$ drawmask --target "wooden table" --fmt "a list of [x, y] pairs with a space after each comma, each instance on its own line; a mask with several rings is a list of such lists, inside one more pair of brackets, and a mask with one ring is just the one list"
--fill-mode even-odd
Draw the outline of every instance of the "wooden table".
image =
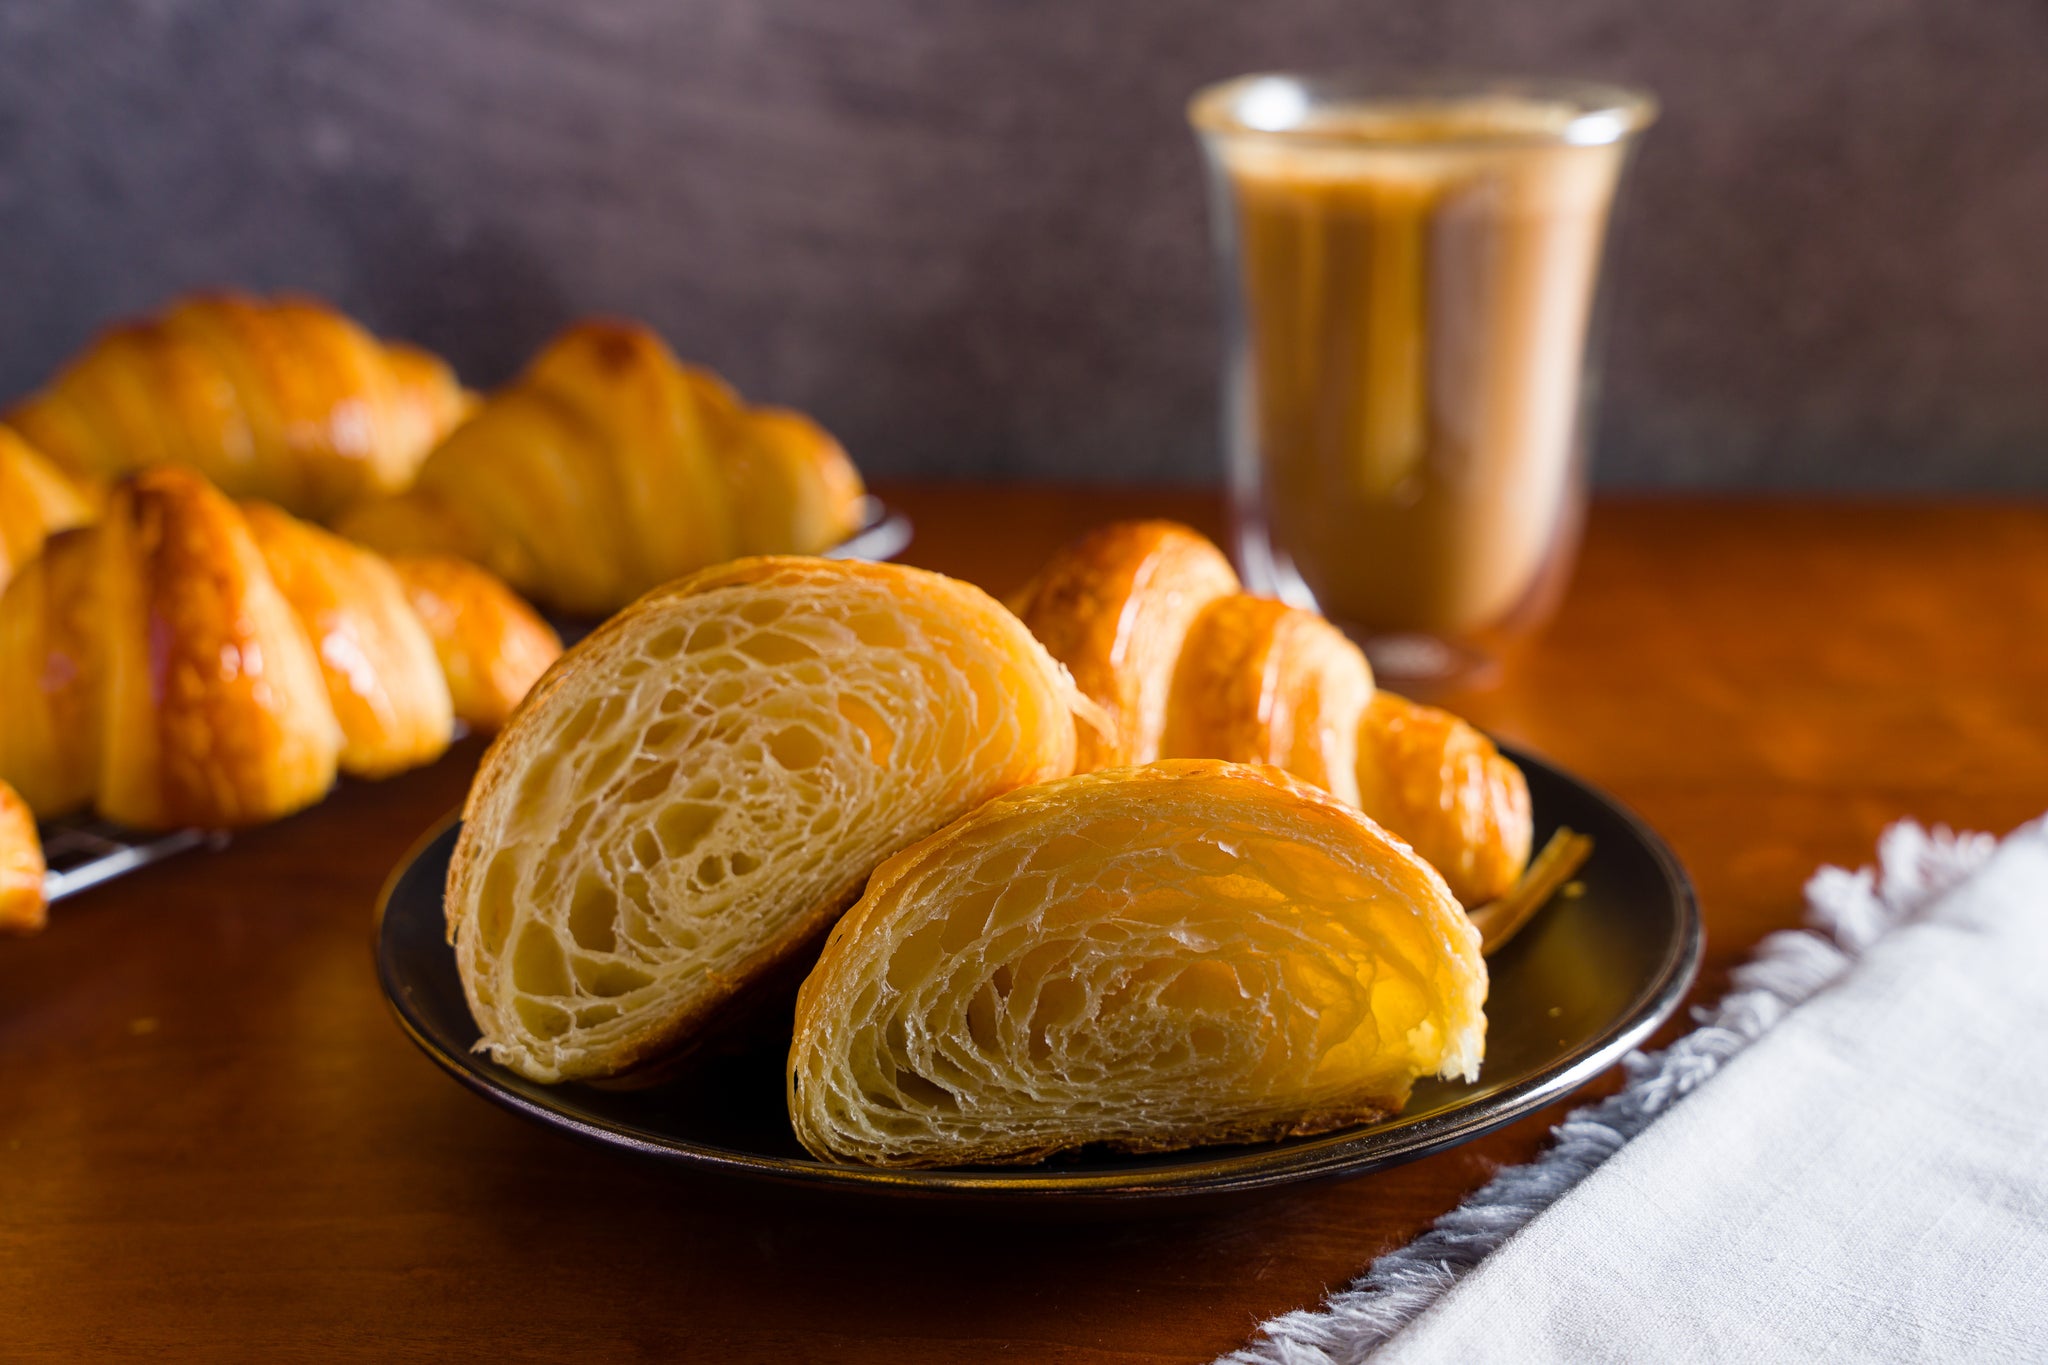
[[[1237, 1346], [1263, 1317], [1315, 1302], [1507, 1164], [1535, 1154], [1563, 1106], [1444, 1155], [1374, 1176], [1170, 1215], [1022, 1222], [807, 1197], [667, 1174], [568, 1143], [471, 1097], [415, 1052], [386, 1013], [369, 968], [370, 906], [386, 873], [420, 832], [459, 800], [480, 748], [472, 741], [434, 767], [380, 785], [349, 784], [323, 807], [210, 854], [190, 854], [59, 907], [40, 939], [0, 943], [0, 1359], [390, 1359], [437, 1355], [495, 1360], [1198, 1361]], [[1610, 500], [1596, 506], [1578, 580], [1558, 623], [1493, 693], [1456, 700], [1471, 717], [1612, 789], [1665, 833], [1697, 878], [1710, 928], [1702, 996], [1713, 996], [1761, 934], [1797, 922], [1802, 881], [1819, 862], [1867, 862], [1879, 830], [1901, 815], [2002, 831], [2048, 807], [2048, 507]], [[1169, 513], [1216, 530], [1220, 509], [1205, 495], [910, 488], [886, 489], [920, 528], [909, 559], [1008, 591], [1063, 538], [1114, 515]]]

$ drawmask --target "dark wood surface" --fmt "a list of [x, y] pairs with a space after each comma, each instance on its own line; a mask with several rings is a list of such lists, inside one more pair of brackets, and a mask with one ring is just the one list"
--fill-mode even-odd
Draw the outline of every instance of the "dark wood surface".
[[[480, 747], [471, 741], [436, 766], [383, 784], [348, 784], [322, 807], [212, 853], [189, 854], [58, 907], [41, 938], [0, 944], [0, 1360], [490, 1358], [495, 1360], [1200, 1361], [1239, 1345], [1261, 1318], [1315, 1302], [1507, 1164], [1536, 1153], [1562, 1106], [1449, 1153], [1374, 1176], [1187, 1211], [1026, 1221], [772, 1192], [656, 1171], [568, 1143], [471, 1097], [415, 1052], [386, 1013], [369, 968], [370, 916], [378, 885], [416, 837], [460, 799]], [[1578, 578], [1559, 620], [1490, 693], [1453, 699], [1472, 718], [1613, 790], [1664, 832], [1698, 880], [1711, 937], [1700, 995], [1713, 995], [1762, 934], [1797, 922], [1802, 881], [1821, 862], [1867, 862], [1878, 831], [1901, 815], [2000, 832], [2048, 807], [2048, 507], [1610, 500], [1596, 506]], [[1201, 494], [885, 489], [918, 523], [909, 559], [1008, 591], [1062, 538], [1114, 515], [1167, 512], [1216, 530], [1218, 505]]]

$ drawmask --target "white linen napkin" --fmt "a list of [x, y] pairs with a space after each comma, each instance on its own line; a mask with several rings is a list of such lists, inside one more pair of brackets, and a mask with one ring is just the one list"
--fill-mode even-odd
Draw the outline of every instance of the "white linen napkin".
[[1503, 1174], [1414, 1244], [1383, 1258], [1319, 1312], [1291, 1314], [1264, 1325], [1261, 1339], [1226, 1359], [1237, 1365], [1440, 1362], [2048, 1360], [2048, 817], [2001, 843], [1896, 825], [1881, 842], [1881, 873], [1823, 870], [1807, 888], [1814, 920], [1833, 935], [1775, 934], [1737, 977], [1738, 990], [1665, 1054], [1634, 1061], [1626, 1090], [1569, 1118], [1546, 1156]]

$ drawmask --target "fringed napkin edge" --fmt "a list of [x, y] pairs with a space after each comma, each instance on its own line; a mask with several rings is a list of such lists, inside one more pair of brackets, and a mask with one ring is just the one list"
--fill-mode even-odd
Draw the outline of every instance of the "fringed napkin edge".
[[1553, 1132], [1554, 1142], [1536, 1161], [1504, 1170], [1414, 1241], [1376, 1259], [1350, 1286], [1330, 1296], [1320, 1309], [1290, 1312], [1261, 1324], [1252, 1343], [1219, 1359], [1217, 1365], [1356, 1365], [1443, 1296], [1483, 1259], [1591, 1173], [1677, 1101], [1695, 1090], [1796, 1007], [1842, 975], [1874, 942], [1914, 917], [1981, 867], [1997, 847], [1994, 837], [1903, 821], [1888, 827], [1878, 842], [1878, 867], [1853, 871], [1823, 866], [1804, 888], [1811, 929], [1776, 932], [1763, 940], [1754, 956], [1732, 974], [1733, 989], [1715, 1005], [1692, 1011], [1698, 1027], [1659, 1053], [1633, 1053], [1622, 1062], [1628, 1079], [1622, 1091], [1572, 1112]]

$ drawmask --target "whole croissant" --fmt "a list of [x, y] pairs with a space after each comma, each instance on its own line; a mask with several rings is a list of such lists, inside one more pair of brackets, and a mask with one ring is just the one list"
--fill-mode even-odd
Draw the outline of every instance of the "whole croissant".
[[388, 553], [446, 552], [480, 562], [527, 596], [577, 614], [609, 614], [659, 584], [738, 555], [821, 552], [858, 529], [864, 493], [859, 476], [835, 440], [809, 419], [793, 412], [747, 407], [715, 376], [679, 363], [653, 331], [627, 322], [591, 321], [572, 327], [546, 347], [513, 384], [496, 394], [426, 459], [411, 490], [358, 507], [340, 522], [343, 533]]
[[451, 693], [440, 658], [466, 660], [474, 693], [482, 654], [522, 661], [523, 675], [498, 678], [501, 689], [523, 693], [558, 649], [548, 628], [478, 569], [453, 566], [473, 580], [459, 595], [432, 581], [426, 590], [458, 604], [438, 617], [415, 610], [404, 569], [264, 504], [237, 505], [189, 469], [161, 465], [116, 483], [101, 521], [57, 534], [0, 596], [0, 775], [45, 819], [90, 804], [115, 822], [142, 829], [239, 826], [278, 818], [321, 798], [340, 771], [374, 777], [432, 760], [449, 744], [455, 719], [492, 724], [509, 706], [506, 696]]
[[460, 420], [470, 402], [444, 361], [411, 346], [382, 343], [348, 318], [318, 301], [287, 296], [268, 300], [223, 293], [188, 296], [156, 316], [111, 327], [47, 385], [4, 415], [8, 425], [71, 476], [102, 480], [155, 463], [197, 468], [230, 494], [264, 498], [300, 515], [324, 520], [366, 496], [406, 487], [427, 451]]
[[1456, 716], [1375, 690], [1367, 659], [1339, 630], [1312, 612], [1243, 593], [1225, 557], [1204, 536], [1174, 522], [1141, 520], [1102, 527], [1056, 554], [1013, 603], [1020, 616], [1114, 723], [1111, 737], [1083, 741], [1082, 771], [1167, 758], [1207, 758], [1276, 765], [1348, 801], [1409, 843], [1444, 875], [1453, 892], [1468, 906], [1496, 899], [1514, 886], [1529, 862], [1532, 823], [1526, 780], [1488, 739]]

